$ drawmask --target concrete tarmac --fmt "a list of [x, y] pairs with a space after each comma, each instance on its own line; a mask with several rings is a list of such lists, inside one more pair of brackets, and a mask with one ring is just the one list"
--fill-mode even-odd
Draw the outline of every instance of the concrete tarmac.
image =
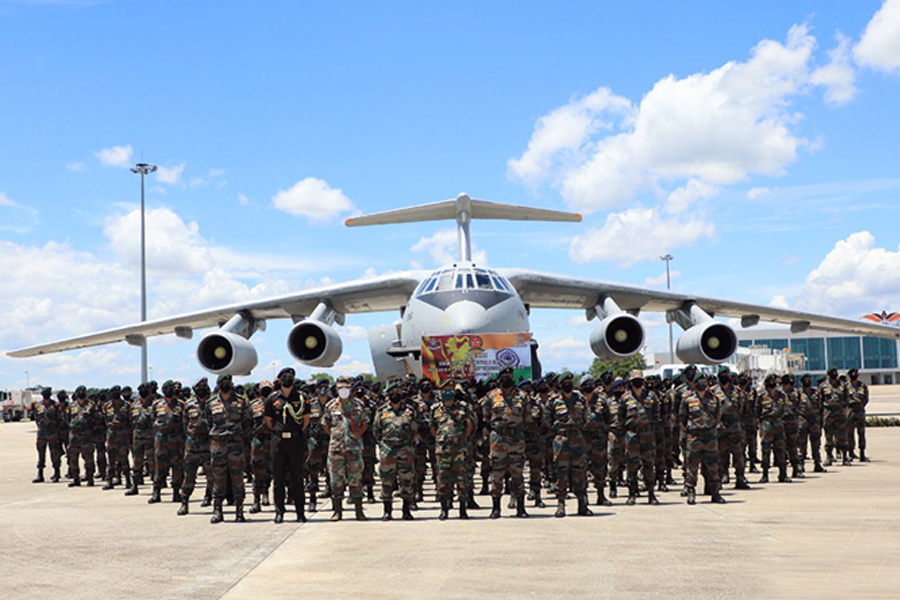
[[[168, 598], [378, 598], [898, 598], [900, 588], [900, 428], [869, 428], [870, 463], [839, 467], [787, 484], [752, 484], [752, 491], [726, 490], [727, 505], [712, 505], [705, 496], [692, 508], [674, 491], [661, 495], [662, 506], [625, 506], [622, 497], [610, 508], [593, 507], [595, 517], [552, 518], [554, 507], [531, 509], [529, 520], [512, 518], [504, 500], [504, 518], [491, 522], [485, 509], [471, 511], [472, 520], [438, 522], [436, 503], [424, 502], [414, 522], [380, 522], [381, 504], [364, 505], [371, 521], [331, 523], [328, 503], [306, 524], [273, 524], [271, 507], [245, 524], [208, 524], [210, 509], [201, 509], [195, 493], [190, 515], [176, 518], [173, 502], [147, 505], [148, 489], [135, 497], [124, 497], [122, 489], [67, 488], [65, 484], [32, 484], [35, 460], [33, 423], [0, 424], [0, 598], [126, 598], [130, 600]], [[900, 386], [874, 388], [869, 414], [900, 415]], [[478, 497], [483, 508], [491, 505], [489, 497]]]

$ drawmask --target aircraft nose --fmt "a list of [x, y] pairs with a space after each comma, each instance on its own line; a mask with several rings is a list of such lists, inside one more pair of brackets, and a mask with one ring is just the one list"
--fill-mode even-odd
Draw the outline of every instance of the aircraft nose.
[[450, 322], [453, 331], [459, 333], [478, 333], [488, 331], [488, 321], [487, 312], [484, 307], [476, 303], [468, 301], [463, 301], [454, 304], [447, 308], [446, 314]]

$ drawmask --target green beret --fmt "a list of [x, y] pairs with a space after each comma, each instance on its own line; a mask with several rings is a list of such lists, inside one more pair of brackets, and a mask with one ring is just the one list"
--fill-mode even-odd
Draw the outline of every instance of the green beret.
[[[223, 381], [228, 380], [233, 380], [232, 375], [231, 375], [227, 373], [221, 373], [223, 374], [219, 374], [216, 380], [217, 384], [221, 384]], [[172, 382], [168, 382], [166, 383], [170, 383]]]

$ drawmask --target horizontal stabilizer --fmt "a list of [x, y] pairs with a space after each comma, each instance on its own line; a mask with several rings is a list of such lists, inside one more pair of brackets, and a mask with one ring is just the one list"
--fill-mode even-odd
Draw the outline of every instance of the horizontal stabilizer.
[[455, 199], [383, 212], [347, 219], [345, 224], [349, 227], [445, 220], [454, 220], [458, 222], [468, 222], [473, 219], [483, 219], [533, 221], [579, 222], [583, 219], [580, 214], [472, 199], [467, 194], [461, 194]]

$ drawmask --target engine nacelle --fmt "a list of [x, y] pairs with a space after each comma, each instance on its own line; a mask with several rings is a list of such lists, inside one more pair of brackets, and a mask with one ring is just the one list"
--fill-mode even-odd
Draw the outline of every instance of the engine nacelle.
[[258, 358], [256, 350], [250, 341], [239, 335], [231, 332], [218, 330], [204, 335], [197, 347], [197, 360], [204, 369], [213, 374], [228, 373], [234, 375], [248, 375], [257, 364]]
[[636, 354], [644, 344], [645, 336], [644, 327], [637, 318], [629, 314], [621, 312], [617, 314], [612, 314], [601, 320], [593, 330], [590, 337], [590, 345], [592, 350], [597, 357], [610, 360], [616, 360], [628, 358]]
[[340, 357], [342, 352], [342, 340], [336, 331], [330, 326], [321, 322], [307, 319], [294, 325], [289, 334], [287, 344], [289, 352], [295, 359], [304, 364], [315, 367], [332, 367]]
[[716, 364], [725, 362], [734, 354], [737, 348], [737, 337], [733, 329], [728, 324], [711, 320], [690, 327], [678, 340], [676, 348], [676, 353], [679, 359], [685, 363]]

